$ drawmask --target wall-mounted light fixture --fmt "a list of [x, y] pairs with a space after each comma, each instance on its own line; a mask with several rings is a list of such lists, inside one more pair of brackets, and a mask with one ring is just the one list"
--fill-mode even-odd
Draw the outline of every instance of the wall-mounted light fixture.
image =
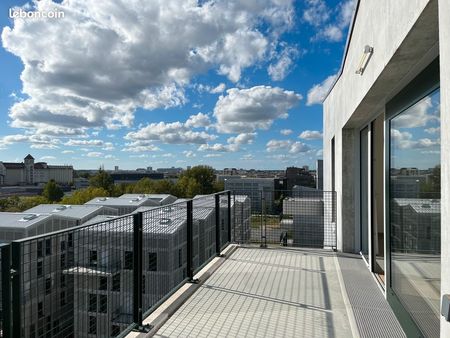
[[371, 57], [373, 53], [373, 47], [366, 45], [364, 48], [364, 52], [362, 56], [357, 70], [356, 69], [356, 74], [358, 74], [362, 75], [364, 72]]

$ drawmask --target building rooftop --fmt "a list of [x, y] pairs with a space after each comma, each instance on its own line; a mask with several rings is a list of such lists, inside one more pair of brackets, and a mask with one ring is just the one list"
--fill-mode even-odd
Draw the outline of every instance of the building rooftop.
[[42, 204], [27, 210], [26, 213], [43, 214], [54, 214], [63, 217], [73, 218], [77, 219], [81, 219], [94, 213], [104, 208], [103, 206], [99, 205], [73, 205], [51, 204]]
[[[148, 203], [149, 199], [140, 197], [123, 198], [121, 197], [97, 197], [85, 203], [85, 205], [89, 205], [112, 206], [136, 206], [138, 207], [144, 205], [144, 203]], [[158, 205], [158, 203], [154, 201], [155, 205]]]
[[32, 213], [28, 213], [0, 212], [0, 216], [1, 220], [0, 225], [1, 228], [20, 228], [25, 229], [31, 226], [50, 219], [52, 216], [47, 214], [43, 215], [36, 214]]

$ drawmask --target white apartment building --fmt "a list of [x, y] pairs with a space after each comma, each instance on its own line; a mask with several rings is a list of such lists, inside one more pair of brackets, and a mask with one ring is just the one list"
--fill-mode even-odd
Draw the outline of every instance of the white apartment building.
[[53, 180], [58, 184], [69, 185], [73, 183], [73, 167], [66, 165], [49, 165], [44, 162], [39, 162], [35, 163], [35, 159], [29, 154], [24, 158], [24, 162], [19, 163], [3, 162], [0, 161], [0, 185], [7, 185], [11, 186], [20, 185], [26, 185], [43, 184]]

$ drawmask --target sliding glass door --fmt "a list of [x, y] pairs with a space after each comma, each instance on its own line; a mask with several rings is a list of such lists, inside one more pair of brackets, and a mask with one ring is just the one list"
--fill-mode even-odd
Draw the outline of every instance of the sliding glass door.
[[440, 248], [441, 244], [440, 227], [440, 103], [440, 93], [438, 88], [422, 98], [390, 119], [389, 128], [390, 145], [389, 150], [389, 202], [390, 252], [390, 286], [401, 305], [424, 335], [428, 337], [439, 337], [440, 273]]

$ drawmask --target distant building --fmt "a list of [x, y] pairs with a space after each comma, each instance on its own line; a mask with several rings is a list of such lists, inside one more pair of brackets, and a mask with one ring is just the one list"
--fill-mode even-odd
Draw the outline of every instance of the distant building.
[[75, 189], [79, 189], [88, 188], [90, 184], [89, 183], [89, 179], [81, 177], [74, 179], [74, 185]]
[[159, 173], [170, 175], [177, 175], [183, 172], [183, 168], [180, 168], [172, 167], [170, 168], [159, 168], [156, 170], [158, 174]]
[[43, 184], [53, 180], [57, 183], [63, 185], [70, 185], [73, 181], [73, 167], [68, 165], [49, 165], [45, 162], [34, 162], [34, 158], [29, 154], [24, 158], [24, 162], [17, 163], [5, 162], [0, 162], [0, 185], [14, 186], [17, 185], [28, 185]]
[[224, 181], [224, 186], [225, 190], [231, 190], [235, 194], [246, 195], [251, 199], [252, 212], [260, 212], [264, 209], [271, 213], [274, 199], [274, 179], [270, 178], [238, 177], [240, 178], [229, 178]]
[[136, 182], [144, 178], [148, 178], [154, 180], [160, 180], [164, 178], [164, 174], [160, 173], [155, 173], [147, 172], [146, 169], [143, 169], [139, 171], [115, 171], [110, 173], [110, 175], [113, 180], [115, 184]]
[[285, 176], [287, 180], [287, 190], [292, 190], [293, 186], [298, 185], [302, 186], [315, 188], [316, 185], [314, 176], [309, 173], [309, 171], [308, 171], [303, 168], [292, 167], [288, 167], [285, 172]]
[[316, 163], [316, 179], [315, 177], [316, 183], [316, 189], [319, 190], [323, 190], [323, 161], [322, 159], [318, 159]]

